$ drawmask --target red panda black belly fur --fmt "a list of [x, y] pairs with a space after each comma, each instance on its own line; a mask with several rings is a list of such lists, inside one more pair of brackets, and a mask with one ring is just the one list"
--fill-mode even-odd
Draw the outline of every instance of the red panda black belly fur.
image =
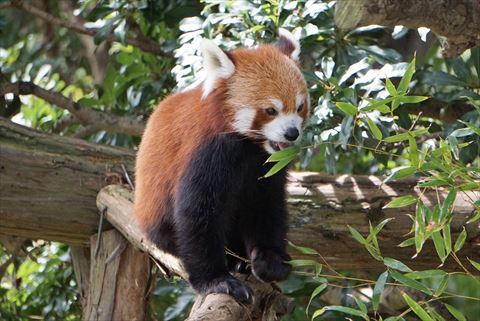
[[277, 45], [265, 45], [252, 49], [238, 49], [228, 53], [222, 51], [211, 42], [204, 42], [203, 50], [206, 78], [201, 87], [167, 97], [150, 117], [138, 152], [136, 170], [135, 215], [139, 224], [159, 247], [178, 256], [182, 260], [193, 288], [202, 293], [220, 292], [229, 294], [242, 301], [252, 300], [252, 290], [230, 274], [240, 261], [225, 253], [225, 247], [252, 261], [251, 272], [260, 280], [267, 282], [284, 280], [290, 272], [289, 257], [286, 250], [287, 216], [285, 193], [286, 174], [285, 169], [271, 177], [260, 179], [272, 165], [264, 163], [269, 155], [277, 150], [298, 142], [309, 113], [309, 100], [305, 82], [297, 64], [299, 45], [290, 33], [282, 31]]

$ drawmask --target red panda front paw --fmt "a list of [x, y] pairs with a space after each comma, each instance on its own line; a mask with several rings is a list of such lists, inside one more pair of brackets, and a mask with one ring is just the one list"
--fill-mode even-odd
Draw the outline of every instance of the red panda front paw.
[[255, 277], [259, 280], [265, 282], [281, 281], [287, 278], [291, 270], [291, 265], [285, 262], [290, 260], [290, 256], [288, 254], [275, 251], [271, 249], [265, 249], [261, 250], [257, 248], [254, 248], [251, 253], [252, 261], [252, 272]]
[[253, 292], [250, 287], [245, 284], [229, 274], [224, 276], [216, 278], [211, 281], [207, 284], [195, 288], [200, 288], [200, 292], [203, 294], [216, 293], [224, 293], [229, 295], [233, 297], [237, 300], [241, 302], [251, 303], [253, 300]]

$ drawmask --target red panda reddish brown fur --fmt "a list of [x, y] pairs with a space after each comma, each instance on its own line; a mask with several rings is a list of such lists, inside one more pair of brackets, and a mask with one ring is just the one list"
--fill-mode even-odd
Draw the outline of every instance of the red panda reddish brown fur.
[[204, 85], [187, 91], [170, 95], [160, 103], [149, 119], [139, 149], [136, 166], [135, 217], [139, 225], [157, 245], [181, 258], [190, 276], [189, 280], [197, 291], [204, 293], [215, 292], [229, 293], [239, 300], [251, 300], [251, 290], [229, 274], [225, 260], [224, 246], [231, 247], [242, 255], [252, 259], [252, 271], [257, 278], [267, 281], [283, 280], [291, 269], [283, 262], [288, 259], [285, 240], [286, 234], [285, 171], [268, 179], [258, 180], [270, 167], [263, 165], [271, 150], [282, 148], [296, 141], [308, 117], [309, 109], [308, 94], [305, 82], [297, 65], [298, 45], [290, 34], [283, 34], [276, 45], [264, 45], [254, 49], [238, 49], [226, 54], [212, 44], [204, 54], [207, 73]]

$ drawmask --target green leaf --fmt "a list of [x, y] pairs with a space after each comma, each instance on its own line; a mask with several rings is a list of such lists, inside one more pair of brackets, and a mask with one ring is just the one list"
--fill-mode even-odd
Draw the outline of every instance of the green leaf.
[[409, 133], [400, 133], [402, 134], [398, 134], [391, 136], [390, 136], [384, 139], [385, 142], [390, 143], [403, 141], [408, 139], [410, 136], [409, 137]]
[[431, 290], [421, 283], [402, 274], [401, 273], [394, 270], [390, 270], [390, 274], [394, 279], [403, 284], [423, 292], [429, 295], [433, 294], [432, 293]]
[[[328, 285], [329, 284], [323, 283], [321, 284], [315, 288], [311, 295], [308, 303], [306, 309], [306, 313], [308, 316], [308, 311], [311, 304], [312, 300], [322, 292], [323, 292]], [[312, 318], [313, 320], [313, 317]]]
[[467, 321], [467, 320], [463, 314], [457, 309], [451, 305], [444, 303], [449, 312], [456, 320], [461, 321]]
[[272, 176], [280, 171], [284, 168], [290, 163], [293, 158], [291, 159], [283, 159], [274, 164], [270, 169], [262, 178], [267, 178]]
[[451, 135], [455, 137], [463, 137], [467, 136], [472, 135], [475, 133], [472, 129], [468, 128], [461, 128], [453, 131], [450, 135]]
[[391, 174], [383, 181], [386, 182], [393, 180], [396, 180], [410, 176], [416, 172], [417, 170], [418, 169], [414, 166], [401, 166], [399, 167], [393, 168]]
[[388, 278], [388, 271], [386, 271], [381, 274], [380, 275], [377, 280], [375, 286], [373, 290], [372, 299], [372, 303], [374, 311], [378, 311], [377, 310], [379, 306], [381, 294], [383, 292], [387, 278]]
[[480, 210], [476, 210], [474, 213], [474, 215], [467, 221], [467, 225], [468, 224], [472, 223], [480, 219]]
[[368, 243], [362, 235], [354, 228], [349, 225], [346, 226], [349, 228], [350, 232], [355, 239], [356, 240], [360, 243], [364, 245], [368, 244]]
[[463, 246], [465, 242], [467, 235], [467, 233], [464, 226], [463, 229], [461, 233], [459, 235], [455, 243], [454, 248], [454, 252], [458, 252]]
[[418, 103], [426, 100], [430, 98], [426, 96], [397, 96], [395, 99], [395, 101], [397, 101], [401, 103]]
[[406, 195], [404, 196], [403, 196], [395, 198], [383, 207], [384, 208], [397, 208], [407, 206], [413, 204], [417, 202], [417, 198], [411, 195]]
[[440, 259], [441, 259], [442, 263], [445, 261], [446, 257], [446, 252], [445, 250], [443, 237], [441, 235], [439, 231], [434, 231], [432, 234], [432, 238], [434, 242], [435, 248]]
[[422, 182], [417, 185], [420, 187], [434, 187], [439, 186], [450, 185], [452, 182], [442, 178], [430, 177], [428, 178], [427, 178]]
[[412, 238], [410, 238], [404, 241], [399, 244], [398, 243], [398, 247], [404, 248], [405, 247], [411, 246], [415, 244], [415, 240], [412, 236]]
[[364, 302], [363, 302], [354, 295], [350, 294], [348, 294], [348, 296], [354, 299], [358, 307], [363, 313], [367, 314], [368, 312], [368, 310]]
[[318, 252], [315, 250], [311, 248], [306, 247], [298, 246], [294, 244], [290, 241], [288, 241], [289, 245], [299, 252], [303, 254], [312, 255], [318, 255]]
[[390, 113], [390, 108], [385, 104], [389, 103], [395, 99], [394, 97], [390, 97], [382, 100], [378, 100], [369, 98], [364, 98], [365, 100], [370, 102], [370, 104], [360, 109], [360, 111], [364, 112], [374, 110], [376, 110], [383, 113]]
[[321, 315], [326, 311], [325, 307], [323, 308], [322, 308], [318, 310], [316, 310], [312, 316], [311, 320], [313, 320], [317, 317]]
[[442, 277], [446, 275], [446, 272], [442, 270], [434, 269], [435, 270], [431, 270], [417, 271], [405, 274], [405, 276], [406, 276], [412, 279], [420, 279], [436, 277], [442, 276]]
[[416, 59], [415, 56], [408, 66], [406, 71], [399, 84], [397, 90], [398, 94], [401, 95], [405, 94], [407, 91], [413, 75], [415, 71], [415, 63]]
[[447, 256], [451, 253], [452, 249], [452, 242], [451, 237], [450, 224], [446, 224], [442, 231], [444, 242], [446, 252], [446, 256]]
[[443, 294], [448, 284], [449, 278], [449, 274], [446, 274], [443, 278], [439, 285], [439, 286], [435, 292], [434, 296], [437, 297], [438, 297]]
[[365, 320], [369, 320], [368, 315], [364, 312], [347, 307], [340, 306], [336, 306], [332, 305], [333, 306], [328, 306], [324, 308], [325, 310], [330, 311], [334, 311], [341, 312], [347, 314], [356, 316], [361, 317]]
[[395, 96], [397, 95], [397, 91], [395, 87], [392, 82], [391, 82], [389, 78], [386, 78], [385, 83], [386, 88], [387, 90], [391, 96]]
[[412, 271], [408, 266], [401, 262], [395, 259], [387, 257], [385, 257], [383, 261], [385, 265], [391, 268], [404, 272], [412, 272]]
[[415, 138], [411, 136], [409, 136], [409, 151], [410, 153], [409, 157], [411, 164], [415, 166], [416, 167], [420, 166], [419, 165], [420, 160], [419, 155], [417, 144]]
[[387, 223], [395, 219], [393, 218], [389, 218], [385, 219], [377, 225], [369, 235], [366, 240], [368, 242], [370, 242], [383, 228]]
[[296, 157], [300, 151], [300, 147], [298, 146], [292, 146], [287, 148], [286, 148], [276, 152], [271, 155], [270, 156], [266, 161], [266, 163], [271, 162], [277, 162], [286, 159], [292, 159]]
[[404, 299], [413, 312], [423, 321], [434, 321], [422, 307], [414, 300], [405, 293], [401, 293]]
[[373, 120], [371, 120], [368, 116], [366, 117], [369, 128], [373, 135], [377, 140], [381, 140], [383, 136], [382, 137], [382, 133], [378, 127]]
[[342, 102], [336, 102], [336, 106], [346, 114], [353, 117], [356, 115], [357, 111], [357, 107], [351, 104], [352, 103]]
[[480, 263], [476, 262], [477, 261], [471, 260], [471, 259], [467, 257], [467, 258], [472, 265], [473, 266], [479, 271], [480, 271]]

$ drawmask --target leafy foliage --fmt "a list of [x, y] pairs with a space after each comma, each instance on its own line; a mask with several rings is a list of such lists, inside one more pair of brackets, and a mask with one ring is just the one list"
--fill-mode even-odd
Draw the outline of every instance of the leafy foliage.
[[[344, 34], [335, 28], [333, 17], [335, 1], [307, 0], [268, 1], [172, 0], [48, 1], [43, 2], [48, 12], [63, 19], [75, 19], [97, 29], [95, 36], [87, 39], [71, 31], [34, 19], [26, 12], [10, 9], [0, 13], [0, 81], [32, 81], [42, 87], [62, 94], [85, 106], [110, 113], [144, 120], [164, 95], [192, 84], [203, 72], [197, 50], [200, 37], [210, 38], [226, 49], [274, 41], [279, 27], [288, 28], [302, 43], [302, 64], [312, 100], [312, 114], [301, 145], [272, 155], [268, 162], [274, 163], [267, 176], [273, 175], [293, 161], [296, 168], [333, 173], [386, 175], [385, 182], [414, 177], [421, 179], [416, 190], [432, 189], [447, 195], [435, 204], [424, 204], [414, 193], [391, 200], [386, 208], [411, 207], [412, 231], [399, 246], [412, 248], [417, 260], [421, 260], [423, 247], [430, 241], [435, 248], [441, 265], [435, 270], [413, 271], [401, 261], [382, 255], [380, 234], [389, 219], [371, 227], [367, 236], [345, 225], [370, 255], [386, 267], [383, 273], [366, 278], [347, 271], [336, 271], [314, 250], [299, 246], [291, 246], [312, 259], [291, 261], [295, 272], [282, 286], [285, 293], [297, 298], [297, 309], [285, 320], [327, 320], [345, 318], [356, 320], [425, 320], [472, 319], [478, 316], [479, 278], [480, 263], [477, 258], [461, 258], [461, 251], [468, 238], [468, 225], [480, 220], [480, 202], [472, 199], [476, 209], [456, 239], [452, 238], [452, 213], [456, 198], [479, 189], [480, 143], [480, 48], [473, 48], [459, 57], [444, 59], [439, 54], [439, 44], [424, 27], [418, 31], [425, 40], [420, 47], [407, 42], [418, 32], [399, 26], [392, 30], [376, 26], [360, 28]], [[48, 320], [76, 320], [80, 318], [75, 286], [66, 246], [42, 242], [30, 250], [37, 262], [23, 258], [9, 266], [0, 288], [0, 319], [25, 320], [38, 315]], [[21, 110], [13, 119], [39, 129], [68, 136], [80, 133], [83, 125], [72, 120], [68, 112], [33, 96], [21, 96]], [[171, 284], [158, 282], [150, 309], [150, 319], [181, 320], [194, 297], [184, 283]], [[100, 131], [84, 136], [89, 140], [113, 145], [135, 147], [139, 141], [137, 137]], [[403, 310], [385, 309], [382, 299], [392, 287], [402, 289]], [[129, 36], [155, 42], [167, 55], [156, 55], [127, 43]], [[462, 273], [448, 273], [440, 266], [448, 259], [458, 262]], [[342, 302], [330, 302], [326, 297], [336, 289], [342, 290]], [[0, 263], [7, 261], [8, 253], [1, 251]], [[6, 95], [6, 104], [14, 104], [15, 97]], [[113, 33], [115, 41], [106, 41]]]

